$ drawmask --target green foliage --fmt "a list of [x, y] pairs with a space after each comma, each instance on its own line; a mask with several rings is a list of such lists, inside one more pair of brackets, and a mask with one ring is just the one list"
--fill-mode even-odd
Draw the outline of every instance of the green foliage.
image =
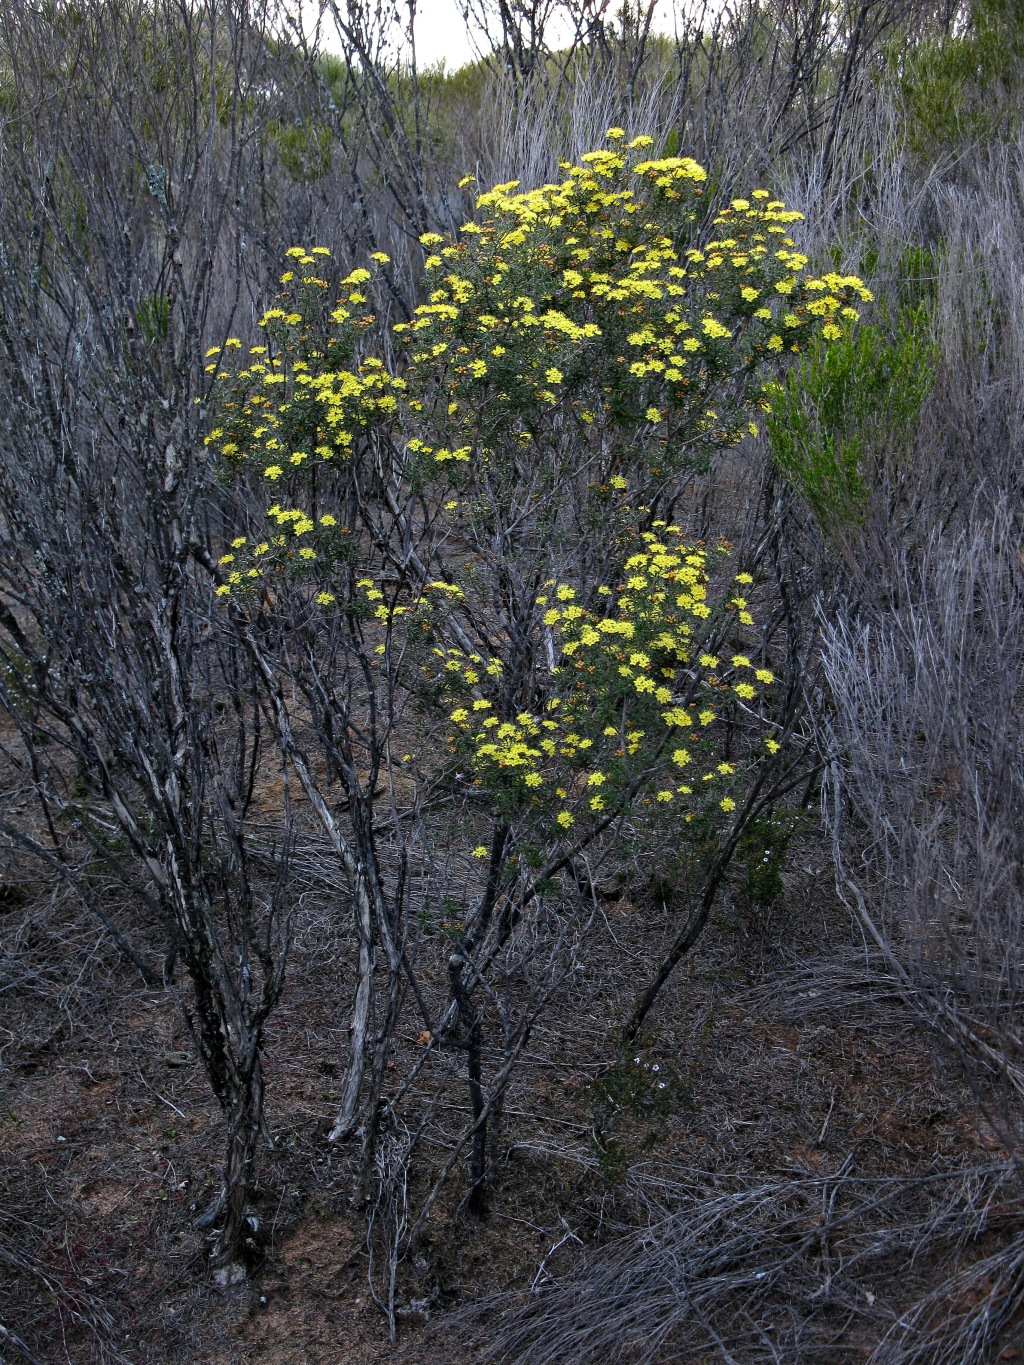
[[280, 164], [292, 180], [298, 183], [310, 183], [320, 179], [330, 171], [332, 163], [332, 136], [329, 126], [307, 122], [303, 123], [280, 124], [271, 128], [268, 133], [269, 140], [276, 149]]
[[144, 299], [136, 311], [135, 317], [142, 336], [148, 344], [152, 346], [166, 340], [169, 336], [170, 324], [170, 304], [167, 294], [157, 294]]
[[603, 1177], [612, 1184], [624, 1175], [631, 1162], [630, 1147], [650, 1148], [664, 1136], [667, 1121], [681, 1111], [692, 1111], [693, 1103], [690, 1085], [682, 1074], [665, 1063], [632, 1051], [622, 1057], [587, 1087], [592, 1104], [596, 1152]]
[[786, 815], [780, 812], [769, 812], [753, 822], [744, 834], [736, 850], [735, 865], [740, 875], [739, 892], [747, 902], [757, 906], [770, 907], [780, 898], [783, 890], [782, 873], [786, 863], [792, 839], [799, 826], [799, 816]]
[[883, 476], [898, 480], [914, 439], [921, 404], [934, 382], [935, 352], [927, 334], [928, 315], [924, 305], [901, 314], [888, 338], [883, 324], [867, 327], [827, 345], [815, 344], [806, 358], [771, 391], [772, 410], [767, 423], [768, 439], [777, 468], [814, 513], [823, 534], [835, 543], [843, 543], [867, 517], [872, 482]]
[[902, 59], [901, 91], [911, 147], [925, 156], [934, 157], [967, 144], [1010, 135], [1020, 127], [1024, 105], [1024, 12], [1016, 0], [975, 0], [965, 30], [939, 38], [928, 38]]
[[901, 254], [896, 268], [900, 305], [905, 312], [917, 314], [918, 310], [930, 309], [937, 293], [939, 263], [944, 250], [943, 243], [935, 249], [930, 249], [918, 244], [914, 244], [905, 248]]

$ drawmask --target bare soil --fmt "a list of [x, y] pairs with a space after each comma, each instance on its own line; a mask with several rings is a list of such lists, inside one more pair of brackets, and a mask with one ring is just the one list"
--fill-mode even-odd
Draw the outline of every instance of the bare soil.
[[[398, 1359], [470, 1361], [483, 1326], [442, 1334], [451, 1311], [482, 1296], [503, 1300], [569, 1271], [576, 1256], [637, 1216], [631, 1192], [635, 1172], [684, 1170], [714, 1178], [802, 1176], [838, 1171], [894, 1176], [990, 1160], [1000, 1147], [979, 1118], [975, 1100], [874, 969], [831, 891], [825, 848], [809, 835], [792, 852], [781, 899], [770, 909], [725, 896], [712, 926], [662, 997], [638, 1046], [623, 1054], [616, 1036], [630, 1004], [672, 935], [676, 919], [639, 894], [602, 905], [583, 961], [532, 1042], [509, 1098], [488, 1210], [481, 1220], [455, 1215], [456, 1196], [431, 1222], [424, 1265], [400, 1269], [398, 1337], [392, 1344], [372, 1290], [364, 1219], [348, 1207], [350, 1155], [326, 1142], [342, 1048], [337, 1000], [348, 945], [319, 900], [300, 906], [290, 984], [267, 1037], [267, 1121], [275, 1145], [262, 1156], [260, 1207], [268, 1253], [244, 1284], [224, 1289], [212, 1283], [195, 1217], [214, 1195], [222, 1129], [172, 991], [146, 991], [66, 887], [52, 885], [20, 855], [9, 852], [1, 872], [0, 1109], [2, 1320], [41, 1364], [102, 1359], [152, 1363], [330, 1365]], [[411, 1014], [392, 1063], [396, 1085], [419, 1055], [421, 1023]], [[931, 1270], [909, 1265], [898, 1286], [878, 1286], [898, 1305], [926, 1291]], [[829, 1359], [864, 1359], [874, 1341], [854, 1324]], [[965, 1263], [992, 1248], [976, 1243], [961, 1250]]]

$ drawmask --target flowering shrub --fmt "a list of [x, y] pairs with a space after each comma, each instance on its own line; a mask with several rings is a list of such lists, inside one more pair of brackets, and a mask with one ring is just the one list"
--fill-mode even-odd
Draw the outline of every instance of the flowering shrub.
[[[799, 217], [760, 189], [722, 210], [704, 232], [706, 172], [689, 158], [648, 159], [649, 140], [610, 130], [608, 148], [584, 155], [560, 183], [527, 192], [505, 184], [479, 196], [480, 221], [465, 224], [455, 241], [424, 237], [430, 297], [373, 356], [369, 269], [351, 271], [332, 298], [325, 250], [293, 248], [278, 302], [261, 320], [267, 339], [243, 361], [237, 340], [209, 353], [210, 369], [226, 387], [219, 423], [207, 440], [233, 468], [251, 471], [274, 486], [270, 533], [255, 546], [239, 536], [222, 560], [221, 596], [258, 601], [269, 575], [302, 580], [309, 609], [342, 615], [381, 684], [417, 697], [445, 717], [442, 747], [501, 822], [522, 822], [544, 840], [587, 841], [638, 798], [666, 808], [714, 804], [728, 814], [742, 761], [719, 752], [720, 721], [755, 735], [749, 755], [779, 748], [760, 714], [760, 694], [773, 675], [741, 636], [754, 622], [743, 592], [751, 577], [722, 574], [721, 559], [668, 522], [683, 476], [754, 431], [775, 356], [840, 339], [870, 295], [856, 277], [810, 276], [788, 230]], [[754, 724], [731, 725], [746, 710]]]
[[[614, 588], [598, 586], [594, 610], [582, 604], [577, 588], [550, 580], [536, 596], [535, 661], [527, 684], [536, 704], [523, 706], [524, 678], [510, 677], [510, 661], [497, 638], [486, 655], [450, 643], [452, 618], [475, 607], [458, 584], [435, 580], [404, 600], [369, 576], [357, 579], [347, 600], [322, 588], [313, 598], [319, 607], [341, 607], [365, 639], [374, 638], [372, 664], [392, 686], [413, 659], [416, 676], [403, 682], [446, 718], [444, 746], [454, 767], [466, 768], [496, 816], [506, 822], [527, 823], [542, 840], [585, 838], [646, 792], [661, 806], [706, 804], [712, 796], [723, 813], [735, 810], [730, 781], [744, 765], [717, 758], [719, 722], [741, 709], [749, 713], [769, 755], [781, 747], [757, 709], [762, 690], [775, 681], [771, 670], [722, 645], [723, 637], [754, 624], [744, 593], [753, 580], [746, 572], [723, 578], [703, 546], [687, 546], [680, 528], [656, 522], [653, 530], [640, 534], [623, 564], [623, 580]], [[277, 515], [301, 537], [316, 527], [280, 510]], [[724, 563], [729, 547], [719, 545], [714, 558]], [[484, 858], [490, 850], [480, 844], [473, 853]]]
[[[625, 579], [615, 592], [602, 585], [596, 596], [604, 611], [581, 606], [572, 586], [550, 582], [536, 600], [554, 661], [534, 684], [544, 706], [504, 717], [503, 660], [436, 646], [424, 674], [438, 679], [437, 692], [454, 705], [448, 744], [452, 755], [471, 766], [477, 781], [505, 816], [531, 808], [547, 819], [549, 834], [565, 834], [580, 820], [593, 824], [606, 811], [619, 809], [643, 786], [665, 805], [736, 772], [735, 763], [713, 762], [709, 729], [727, 706], [748, 705], [773, 678], [772, 673], [739, 653], [720, 658], [704, 648], [721, 627], [722, 608], [734, 612], [741, 624], [753, 624], [740, 592], [751, 577], [737, 574], [716, 612], [708, 602], [707, 552], [684, 544], [680, 528], [661, 525], [641, 536], [637, 550], [624, 561]], [[736, 807], [728, 794], [718, 802], [726, 812]]]
[[651, 140], [641, 136], [624, 147], [620, 130], [612, 129], [610, 148], [586, 154], [561, 183], [519, 194], [515, 181], [479, 196], [482, 221], [467, 223], [454, 242], [426, 235], [426, 273], [434, 288], [413, 319], [392, 329], [405, 360], [392, 366], [372, 355], [355, 360], [374, 316], [366, 311], [371, 271], [358, 268], [344, 279], [336, 302], [317, 270], [327, 252], [292, 248], [279, 302], [261, 320], [275, 355], [255, 346], [246, 365], [231, 369], [215, 347], [208, 369], [232, 385], [221, 423], [207, 438], [228, 461], [248, 464], [292, 494], [317, 464], [347, 460], [367, 433], [384, 434], [403, 454], [403, 474], [420, 484], [490, 492], [496, 480], [521, 479], [524, 462], [535, 465], [537, 446], [565, 452], [549, 472], [549, 487], [569, 470], [605, 492], [618, 480], [633, 479], [634, 491], [679, 469], [694, 467], [756, 428], [751, 416], [763, 403], [763, 364], [777, 354], [799, 351], [815, 331], [837, 340], [856, 318], [854, 303], [871, 297], [858, 278], [830, 274], [814, 279], [787, 232], [799, 217], [759, 189], [713, 218], [714, 235], [701, 239], [706, 172], [689, 158], [644, 159]]

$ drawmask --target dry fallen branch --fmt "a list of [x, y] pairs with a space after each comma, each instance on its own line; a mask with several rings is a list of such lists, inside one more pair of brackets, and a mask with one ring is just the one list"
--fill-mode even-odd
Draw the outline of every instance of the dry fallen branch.
[[[670, 1181], [634, 1173], [635, 1194], [648, 1209], [650, 1220], [587, 1255], [567, 1275], [519, 1301], [492, 1322], [480, 1361], [500, 1360], [522, 1365], [572, 1365], [616, 1359], [638, 1364], [698, 1358], [717, 1345], [731, 1361], [788, 1363], [819, 1358], [826, 1344], [883, 1337], [872, 1361], [981, 1361], [1020, 1302], [1023, 1243], [1019, 1238], [975, 1270], [957, 1273], [909, 1310], [898, 1299], [899, 1276], [917, 1262], [938, 1277], [959, 1251], [987, 1232], [1020, 1225], [1015, 1169], [1008, 1164], [950, 1170], [914, 1179], [868, 1179], [849, 1173], [847, 1161], [834, 1176], [754, 1183], [697, 1172], [673, 1172]], [[962, 1302], [968, 1283], [985, 1291], [959, 1319], [936, 1324], [937, 1308], [948, 1300]], [[953, 1341], [967, 1353], [954, 1358]]]

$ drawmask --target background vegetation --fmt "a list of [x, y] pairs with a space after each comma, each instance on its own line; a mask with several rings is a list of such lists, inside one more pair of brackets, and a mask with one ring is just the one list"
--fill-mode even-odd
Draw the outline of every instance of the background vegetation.
[[[30, 1361], [214, 1360], [256, 1360], [751, 1361], [967, 1362], [1014, 1357], [1024, 1294], [1024, 1197], [1018, 1172], [1022, 1099], [1021, 457], [1024, 413], [1022, 14], [1009, 0], [942, 6], [914, 0], [761, 0], [679, 11], [669, 39], [646, 8], [473, 2], [484, 51], [462, 71], [420, 70], [403, 36], [410, 14], [351, 3], [316, 12], [241, 0], [0, 4], [0, 638], [4, 1193], [0, 1210], [3, 1352]], [[584, 200], [529, 197], [576, 166]], [[752, 265], [747, 248], [775, 227], [787, 256]]]

